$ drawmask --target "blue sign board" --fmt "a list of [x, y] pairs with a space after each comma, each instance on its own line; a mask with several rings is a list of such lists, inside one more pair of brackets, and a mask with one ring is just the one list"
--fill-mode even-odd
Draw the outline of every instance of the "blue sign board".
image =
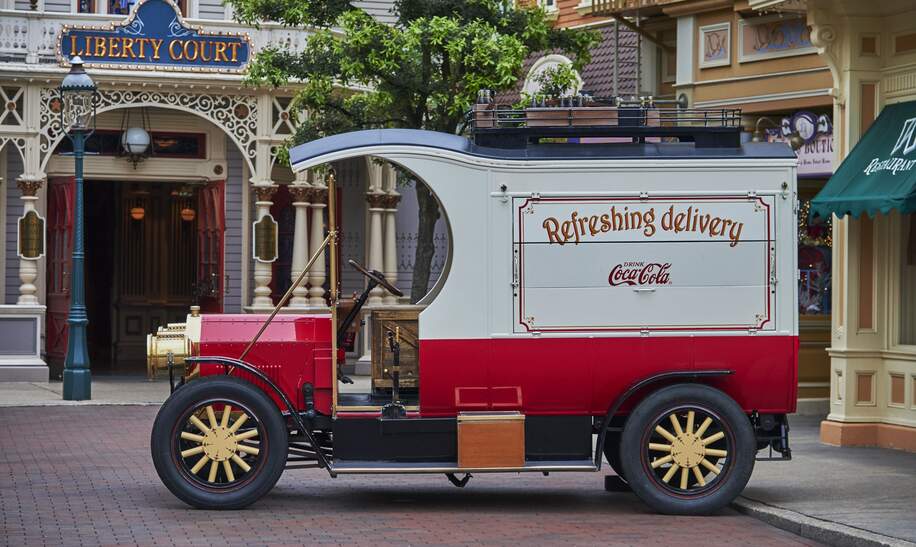
[[186, 24], [174, 3], [167, 0], [141, 0], [126, 21], [102, 28], [80, 27], [72, 26], [63, 28], [59, 37], [59, 53], [62, 62], [66, 62], [72, 57], [77, 55], [81, 57], [85, 65], [113, 68], [150, 68], [171, 70], [236, 72], [242, 70], [248, 62], [252, 53], [248, 35], [220, 33], [208, 33]]

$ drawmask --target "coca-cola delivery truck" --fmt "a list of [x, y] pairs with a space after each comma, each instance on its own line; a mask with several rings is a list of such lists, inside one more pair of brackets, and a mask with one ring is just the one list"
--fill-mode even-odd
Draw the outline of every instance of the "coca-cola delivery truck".
[[[796, 157], [785, 144], [742, 142], [737, 111], [696, 111], [645, 101], [600, 109], [601, 120], [590, 119], [589, 107], [514, 111], [483, 104], [470, 113], [471, 137], [415, 130], [381, 129], [341, 134], [297, 146], [290, 151], [292, 170], [326, 169], [314, 195], [329, 194], [327, 237], [307, 265], [329, 261], [328, 307], [320, 313], [255, 315], [190, 315], [186, 324], [165, 326], [149, 339], [150, 366], [180, 378], [158, 415], [152, 433], [152, 457], [160, 477], [175, 495], [197, 508], [238, 508], [252, 503], [271, 489], [285, 468], [318, 467], [336, 475], [421, 473], [445, 475], [459, 487], [473, 476], [496, 472], [595, 472], [610, 465], [609, 485], [627, 487], [657, 511], [681, 514], [708, 513], [724, 506], [742, 491], [759, 459], [790, 459], [787, 415], [795, 410], [797, 370]], [[365, 292], [340, 312], [336, 206], [332, 162], [365, 155], [390, 163], [430, 188], [440, 205], [450, 242], [444, 272], [418, 304], [363, 313], [373, 334], [374, 377], [363, 393], [341, 390], [344, 341], [350, 339], [369, 292], [379, 286], [399, 298], [404, 295], [381, 274], [352, 261], [347, 265], [366, 277]]]

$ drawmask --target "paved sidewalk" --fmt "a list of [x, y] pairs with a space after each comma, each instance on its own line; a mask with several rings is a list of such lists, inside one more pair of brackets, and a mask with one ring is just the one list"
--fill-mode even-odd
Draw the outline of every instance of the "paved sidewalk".
[[834, 544], [859, 545], [901, 544], [916, 543], [916, 454], [880, 448], [837, 447], [822, 444], [819, 440], [819, 418], [806, 416], [790, 417], [790, 444], [793, 450], [793, 460], [789, 462], [758, 462], [750, 482], [736, 506], [740, 510], [795, 533], [814, 527], [809, 538]]
[[169, 388], [167, 379], [151, 381], [142, 376], [111, 376], [95, 375], [92, 380], [91, 395], [92, 399], [87, 401], [63, 401], [62, 396], [63, 385], [62, 381], [40, 382], [0, 382], [0, 407], [19, 406], [43, 406], [72, 405], [76, 406], [95, 405], [159, 405], [169, 396]]

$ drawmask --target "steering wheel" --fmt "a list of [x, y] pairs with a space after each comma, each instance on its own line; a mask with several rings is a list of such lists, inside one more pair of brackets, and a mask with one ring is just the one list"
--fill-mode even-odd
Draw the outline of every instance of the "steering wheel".
[[369, 271], [352, 259], [348, 260], [349, 265], [368, 278], [376, 282], [394, 296], [400, 297], [404, 296], [404, 293], [387, 281], [381, 273], [375, 270]]

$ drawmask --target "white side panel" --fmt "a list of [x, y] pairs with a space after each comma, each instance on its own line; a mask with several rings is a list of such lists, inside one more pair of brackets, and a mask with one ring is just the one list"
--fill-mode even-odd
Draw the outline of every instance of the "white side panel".
[[[439, 294], [419, 316], [422, 339], [456, 339], [506, 337], [632, 336], [637, 324], [640, 331], [650, 323], [662, 326], [649, 331], [650, 336], [673, 334], [663, 326], [679, 325], [676, 334], [718, 334], [747, 336], [750, 329], [762, 336], [797, 334], [795, 175], [794, 160], [718, 158], [682, 160], [651, 159], [607, 160], [536, 160], [512, 161], [475, 157], [449, 151], [405, 145], [378, 145], [334, 152], [297, 165], [296, 169], [358, 155], [373, 155], [398, 163], [429, 184], [443, 206], [451, 237], [451, 268]], [[588, 245], [606, 247], [593, 256], [564, 254], [576, 244], [554, 245], [561, 253], [549, 257], [530, 252], [526, 259], [542, 271], [525, 281], [536, 294], [532, 309], [538, 315], [553, 313], [552, 320], [559, 325], [591, 324], [624, 326], [628, 329], [518, 331], [518, 280], [514, 249], [519, 215], [517, 204], [531, 198], [578, 199], [595, 196], [641, 203], [644, 198], [658, 203], [657, 224], [667, 208], [688, 199], [698, 203], [702, 213], [721, 218], [711, 238], [712, 217], [705, 227], [679, 232], [661, 244], [626, 239], [620, 231], [604, 232]], [[662, 262], [670, 262], [670, 283], [649, 292], [622, 290], [612, 293], [605, 289], [610, 269], [619, 262]], [[629, 310], [629, 319], [611, 323], [599, 313], [582, 321], [580, 307], [563, 302], [574, 301], [599, 308]], [[574, 290], [587, 292], [602, 284], [608, 299], [598, 302], [593, 296], [572, 296], [571, 285], [582, 285]], [[542, 246], [549, 240], [541, 218], [530, 223]], [[726, 217], [743, 223], [740, 235], [730, 230], [722, 231]], [[769, 301], [768, 320], [753, 323]], [[728, 206], [708, 197], [728, 197]], [[754, 211], [755, 202], [769, 213]], [[550, 291], [568, 291], [561, 298]], [[763, 264], [767, 256], [772, 260], [768, 268]], [[672, 298], [658, 306], [646, 305]], [[660, 310], [678, 311], [669, 316]]]
[[768, 248], [766, 241], [746, 241], [734, 247], [722, 242], [683, 242], [657, 241], [650, 244], [639, 245], [616, 243], [585, 243], [578, 245], [524, 244], [523, 280], [525, 288], [570, 288], [575, 287], [599, 289], [614, 287], [682, 288], [688, 287], [755, 286], [766, 284], [769, 272], [767, 268]]
[[517, 255], [514, 275], [519, 288], [515, 296], [515, 332], [547, 331], [560, 332], [624, 330], [772, 330], [773, 289], [771, 279], [775, 272], [772, 228], [775, 196], [718, 196], [710, 197], [688, 196], [655, 196], [643, 199], [595, 196], [515, 198], [518, 220], [515, 226], [513, 252]]
[[767, 290], [765, 286], [726, 286], [722, 287], [666, 287], [644, 293], [636, 292], [632, 288], [614, 287], [598, 290], [594, 288], [532, 288], [525, 290], [523, 312], [517, 332], [547, 331], [569, 333], [597, 331], [635, 331], [646, 330], [671, 331], [755, 329], [766, 320]]

